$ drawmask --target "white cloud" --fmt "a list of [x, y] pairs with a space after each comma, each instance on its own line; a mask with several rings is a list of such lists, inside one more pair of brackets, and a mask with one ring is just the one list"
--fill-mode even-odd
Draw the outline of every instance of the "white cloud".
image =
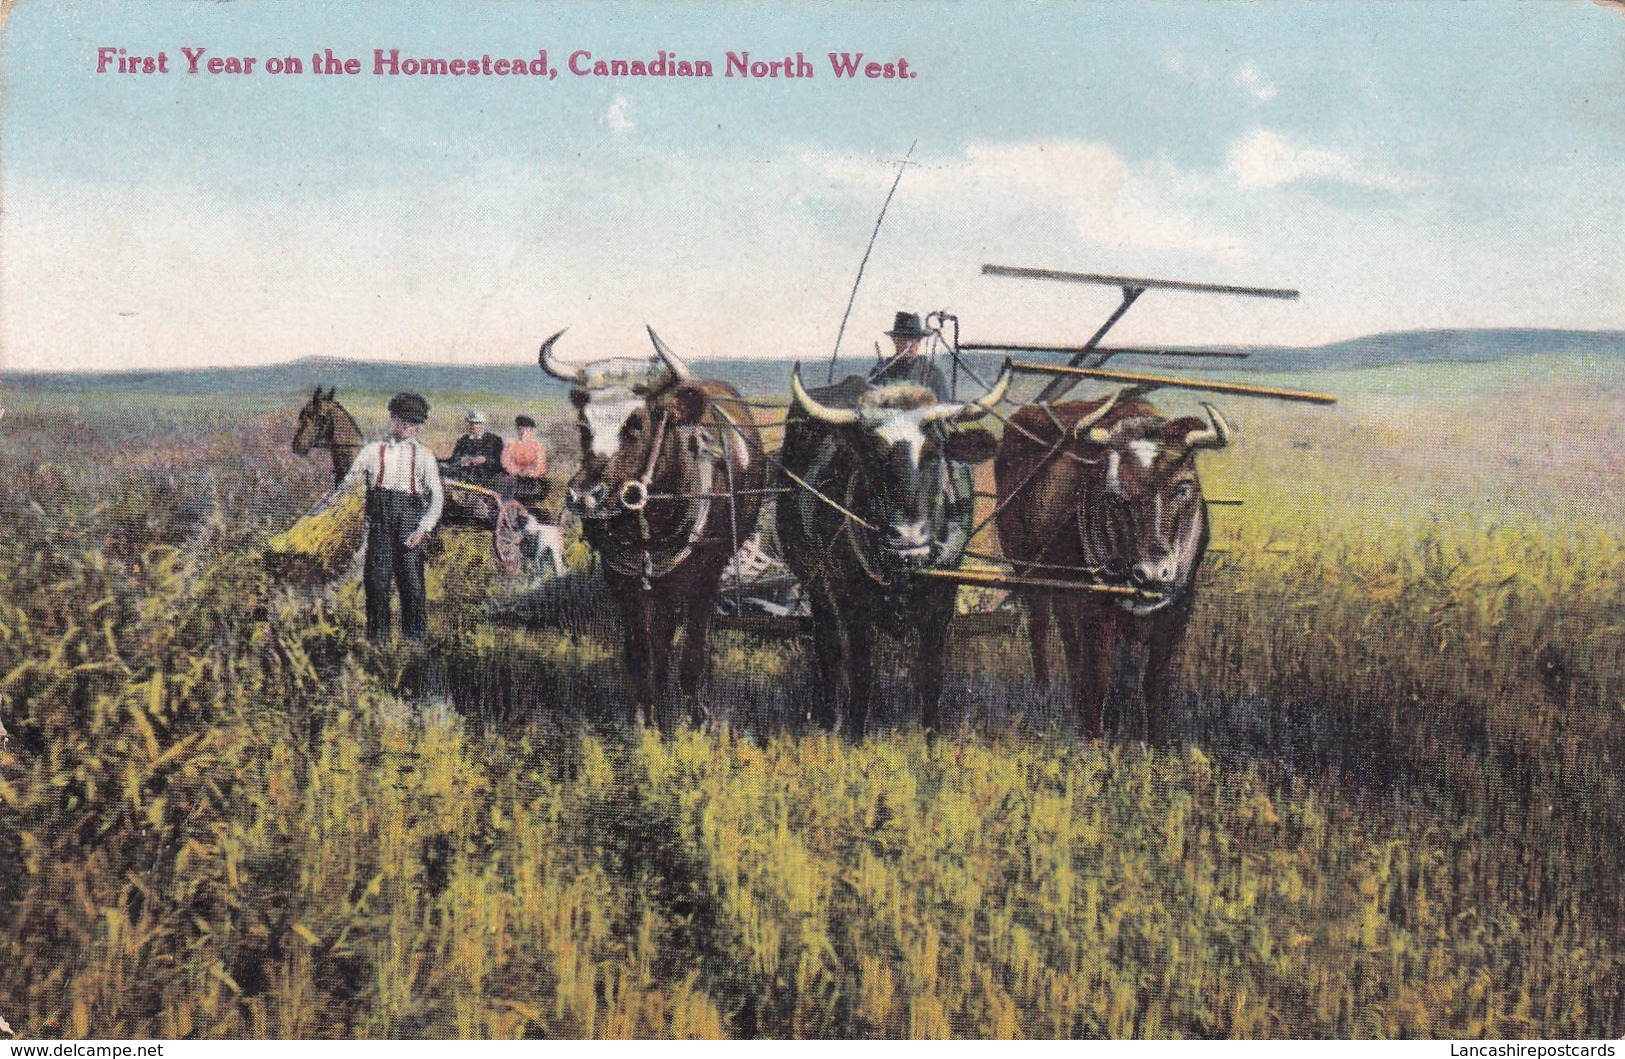
[[[1011, 218], [1061, 218], [1085, 245], [1118, 249], [1195, 251], [1212, 257], [1233, 257], [1242, 250], [1235, 234], [1182, 207], [1170, 193], [1163, 162], [1147, 167], [1132, 166], [1107, 144], [1077, 140], [1044, 140], [1012, 143], [980, 141], [967, 145], [957, 157], [923, 163], [904, 178], [910, 199], [997, 227], [1006, 226]], [[889, 183], [896, 170], [871, 158], [808, 152], [797, 159], [818, 171], [829, 181], [870, 184]]]
[[1367, 187], [1396, 190], [1410, 186], [1412, 181], [1400, 174], [1367, 166], [1347, 154], [1299, 145], [1273, 130], [1257, 129], [1233, 144], [1229, 152], [1227, 169], [1242, 189], [1270, 188], [1305, 180], [1327, 180]]
[[1249, 63], [1236, 68], [1232, 74], [1233, 82], [1244, 89], [1258, 102], [1269, 102], [1277, 96], [1278, 90], [1255, 66]]
[[626, 95], [617, 95], [603, 119], [614, 130], [621, 133], [629, 132], [634, 126], [627, 113], [631, 102]]
[[1202, 58], [1180, 50], [1165, 51], [1160, 57], [1161, 65], [1187, 88], [1203, 88], [1228, 83], [1243, 90], [1257, 102], [1264, 103], [1274, 100], [1278, 94], [1278, 88], [1254, 63], [1248, 62], [1226, 69]]

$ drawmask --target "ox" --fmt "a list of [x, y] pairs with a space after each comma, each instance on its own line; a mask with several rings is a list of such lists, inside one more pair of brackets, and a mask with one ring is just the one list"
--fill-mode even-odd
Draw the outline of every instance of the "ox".
[[915, 692], [923, 727], [929, 732], [937, 726], [946, 640], [957, 590], [954, 584], [912, 576], [924, 568], [955, 568], [961, 560], [972, 527], [973, 495], [968, 465], [990, 459], [997, 445], [987, 431], [950, 429], [987, 415], [1009, 388], [1008, 368], [985, 398], [975, 403], [945, 403], [938, 388], [907, 380], [876, 386], [857, 376], [810, 393], [802, 385], [798, 366], [791, 379], [792, 399], [781, 460], [791, 491], [777, 505], [777, 528], [786, 561], [803, 586], [811, 607], [817, 662], [824, 690], [815, 717], [826, 728], [834, 728], [843, 697], [845, 729], [854, 740], [863, 736], [873, 689], [871, 657], [876, 630], [917, 637]]
[[686, 366], [649, 330], [658, 354], [645, 364], [612, 360], [570, 373], [553, 363], [551, 351], [562, 331], [544, 342], [538, 358], [545, 372], [572, 384], [571, 400], [577, 410], [581, 441], [580, 467], [567, 486], [565, 505], [581, 520], [587, 540], [601, 559], [605, 577], [623, 616], [625, 659], [634, 687], [635, 723], [670, 727], [661, 703], [668, 683], [672, 645], [680, 620], [685, 626], [685, 642], [677, 680], [693, 721], [703, 725], [709, 716], [699, 699], [709, 627], [724, 567], [757, 521], [766, 460], [756, 424], [735, 405], [740, 395], [726, 383], [694, 380]]
[[1140, 397], [1117, 394], [1100, 401], [1028, 406], [1012, 416], [995, 463], [1000, 512], [997, 522], [1003, 552], [1019, 577], [1104, 584], [1132, 591], [1113, 594], [1080, 590], [1021, 589], [1028, 604], [1033, 666], [1040, 685], [1049, 683], [1048, 640], [1052, 623], [1060, 634], [1077, 707], [1092, 738], [1104, 735], [1103, 716], [1118, 650], [1126, 646], [1146, 654], [1143, 688], [1150, 739], [1169, 692], [1172, 658], [1183, 639], [1190, 613], [1193, 581], [1209, 541], [1208, 518], [1195, 463], [1196, 452], [1228, 445], [1229, 428], [1215, 409], [1204, 403], [1210, 421], [1190, 417], [1167, 419]]

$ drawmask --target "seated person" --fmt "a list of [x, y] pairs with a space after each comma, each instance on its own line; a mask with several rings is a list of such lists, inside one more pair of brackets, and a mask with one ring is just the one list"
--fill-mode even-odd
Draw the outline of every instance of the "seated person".
[[914, 382], [928, 387], [940, 397], [946, 397], [948, 390], [946, 379], [928, 356], [922, 354], [921, 345], [934, 334], [924, 326], [918, 314], [900, 310], [895, 315], [894, 328], [884, 333], [894, 341], [894, 355], [883, 360], [870, 371], [869, 378], [872, 383], [881, 384], [905, 381]]
[[547, 473], [547, 458], [545, 448], [534, 434], [536, 423], [529, 415], [519, 415], [515, 420], [518, 438], [504, 446], [501, 456], [501, 466], [509, 474], [520, 479], [541, 478]]
[[469, 430], [458, 439], [451, 455], [445, 463], [449, 472], [456, 477], [472, 480], [493, 478], [500, 473], [503, 445], [501, 437], [485, 431], [486, 418], [480, 411], [470, 411], [465, 419]]

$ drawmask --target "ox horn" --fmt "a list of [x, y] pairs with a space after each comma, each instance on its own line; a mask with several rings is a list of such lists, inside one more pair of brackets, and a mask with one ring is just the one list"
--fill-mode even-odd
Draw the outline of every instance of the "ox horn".
[[1112, 410], [1124, 391], [1120, 390], [1113, 392], [1098, 409], [1073, 426], [1073, 436], [1083, 438], [1093, 444], [1106, 444], [1109, 439], [1109, 432], [1096, 426]]
[[1203, 430], [1192, 430], [1185, 435], [1185, 445], [1192, 449], [1223, 449], [1229, 445], [1229, 427], [1224, 419], [1211, 404], [1202, 401], [1202, 407], [1207, 411], [1211, 424], [1210, 428]]
[[544, 342], [540, 349], [538, 360], [543, 371], [554, 378], [570, 384], [579, 384], [583, 381], [584, 373], [579, 370], [571, 374], [567, 374], [552, 363], [552, 348], [558, 339], [566, 332], [567, 328], [559, 331]]
[[860, 414], [854, 409], [831, 408], [821, 404], [810, 396], [801, 383], [799, 361], [794, 366], [791, 378], [791, 393], [793, 406], [799, 409], [811, 418], [833, 426], [843, 426], [857, 423]]
[[693, 380], [693, 374], [684, 361], [662, 341], [650, 326], [646, 324], [646, 328], [655, 348], [657, 354], [679, 383]]
[[1014, 372], [1008, 359], [999, 376], [987, 394], [977, 401], [960, 404], [938, 404], [924, 418], [925, 422], [945, 420], [953, 422], [970, 422], [978, 420], [991, 413], [1007, 392], [1013, 380]]

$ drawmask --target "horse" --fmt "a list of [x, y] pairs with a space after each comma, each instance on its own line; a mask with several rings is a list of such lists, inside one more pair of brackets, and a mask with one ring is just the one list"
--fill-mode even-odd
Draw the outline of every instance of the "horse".
[[330, 452], [335, 487], [340, 484], [363, 445], [363, 438], [356, 420], [335, 398], [335, 390], [331, 388], [325, 392], [318, 386], [301, 410], [291, 445], [292, 451], [299, 456], [307, 456], [312, 449], [325, 448]]

